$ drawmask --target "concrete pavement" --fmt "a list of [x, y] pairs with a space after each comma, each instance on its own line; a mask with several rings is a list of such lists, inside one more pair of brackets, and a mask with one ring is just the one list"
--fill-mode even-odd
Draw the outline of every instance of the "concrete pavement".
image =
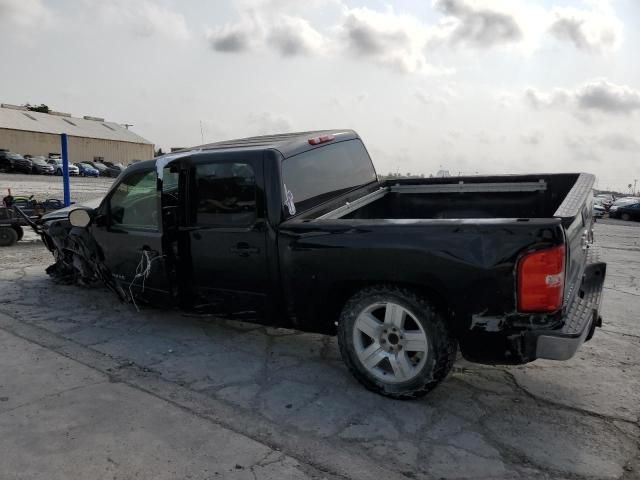
[[[82, 476], [80, 467], [111, 447], [124, 466], [117, 478], [147, 466], [153, 477], [161, 476], [165, 457], [177, 462], [166, 478], [186, 478], [183, 462], [193, 465], [192, 478], [205, 478], [213, 465], [229, 466], [228, 455], [243, 454], [241, 466], [255, 466], [253, 452], [278, 449], [288, 456], [271, 466], [279, 475], [332, 475], [348, 478], [493, 478], [571, 479], [638, 478], [640, 389], [640, 291], [637, 278], [640, 268], [640, 224], [598, 222], [596, 233], [609, 266], [603, 308], [604, 328], [568, 362], [539, 361], [523, 367], [489, 367], [458, 361], [451, 377], [423, 400], [412, 402], [391, 401], [363, 390], [343, 367], [334, 338], [211, 318], [184, 317], [179, 313], [136, 309], [118, 303], [109, 292], [53, 284], [43, 272], [50, 256], [36, 240], [1, 250], [0, 288], [0, 362], [5, 363], [4, 345], [22, 339], [36, 344], [45, 365], [62, 361], [85, 365], [53, 376], [41, 374], [42, 387], [19, 387], [39, 375], [16, 369], [35, 363], [34, 357], [23, 357], [0, 375], [0, 383], [21, 394], [0, 393], [0, 409], [25, 405], [0, 415], [0, 453], [10, 448], [14, 471], [28, 471], [30, 463], [49, 471], [47, 478]], [[205, 438], [216, 431], [214, 444], [225, 446], [227, 436], [242, 439], [235, 447], [215, 453]], [[76, 421], [83, 440], [74, 451], [64, 437]], [[31, 458], [57, 449], [57, 461], [38, 463]], [[99, 463], [105, 470], [111, 463], [100, 456]], [[139, 449], [141, 461], [131, 459]], [[247, 472], [225, 471], [230, 476]]]
[[186, 410], [71, 359], [4, 331], [0, 331], [0, 414], [0, 479], [114, 479], [118, 478], [181, 479], [297, 479], [324, 478], [328, 476], [269, 447], [204, 419]]

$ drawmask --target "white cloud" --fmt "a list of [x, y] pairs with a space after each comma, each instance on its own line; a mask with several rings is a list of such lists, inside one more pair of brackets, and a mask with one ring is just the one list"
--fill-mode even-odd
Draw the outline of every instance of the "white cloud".
[[208, 31], [207, 37], [212, 49], [219, 52], [228, 53], [239, 53], [266, 47], [270, 47], [282, 56], [311, 55], [321, 54], [327, 42], [326, 38], [311, 26], [307, 19], [282, 13], [276, 7], [284, 2], [272, 2], [253, 5], [243, 10], [239, 21]]
[[293, 130], [292, 123], [287, 117], [269, 112], [263, 112], [259, 114], [251, 114], [248, 119], [249, 128], [253, 131], [253, 134], [262, 135], [285, 133]]
[[415, 98], [423, 104], [428, 106], [435, 105], [445, 107], [453, 100], [457, 99], [459, 95], [455, 89], [450, 84], [445, 84], [431, 88], [428, 93], [422, 89], [417, 89], [414, 93]]
[[603, 146], [612, 150], [623, 152], [640, 152], [640, 142], [632, 136], [618, 133], [613, 133], [602, 136], [598, 142]]
[[492, 96], [494, 103], [499, 107], [503, 109], [510, 109], [520, 100], [519, 96], [512, 92], [506, 91], [496, 91]]
[[551, 13], [552, 19], [549, 29], [550, 34], [559, 40], [571, 42], [577, 49], [592, 53], [599, 53], [616, 50], [620, 46], [622, 38], [622, 22], [617, 18], [607, 2], [597, 2], [592, 10], [579, 9], [570, 7], [562, 8], [554, 8]]
[[397, 14], [390, 8], [384, 12], [377, 11], [366, 8], [345, 9], [344, 18], [339, 28], [339, 41], [344, 44], [354, 58], [367, 59], [403, 73], [447, 73], [430, 65], [425, 58], [424, 51], [429, 38], [430, 32], [429, 28], [417, 20], [415, 16]]
[[321, 31], [303, 16], [289, 13], [297, 11], [289, 0], [273, 0], [261, 2], [249, 1], [240, 12], [240, 18], [237, 22], [210, 30], [206, 36], [213, 50], [225, 53], [237, 53], [268, 48], [286, 57], [320, 55], [336, 58], [346, 54], [355, 59], [372, 62], [402, 73], [451, 74], [451, 69], [442, 69], [432, 66], [425, 57], [425, 48], [432, 31], [430, 27], [419, 21], [415, 16], [398, 14], [389, 7], [385, 12], [364, 8], [350, 8], [336, 0], [315, 1], [307, 9], [330, 4], [336, 8], [334, 20]]
[[317, 54], [321, 52], [327, 40], [312, 27], [308, 21], [302, 18], [283, 15], [278, 24], [272, 26], [267, 36], [267, 40], [282, 56], [309, 55]]
[[544, 138], [543, 133], [537, 130], [531, 132], [523, 134], [519, 137], [524, 144], [532, 146], [537, 146], [541, 144]]
[[525, 99], [529, 104], [531, 106], [536, 109], [551, 108], [560, 107], [569, 104], [572, 96], [572, 93], [564, 89], [557, 88], [549, 92], [542, 92], [532, 87], [525, 89]]
[[585, 84], [576, 91], [575, 96], [578, 107], [584, 110], [598, 111], [606, 113], [617, 114], [629, 114], [634, 112], [640, 110], [640, 91], [624, 85], [617, 85], [604, 80], [597, 80]]
[[18, 31], [21, 29], [35, 28], [50, 23], [51, 13], [41, 0], [0, 0], [0, 23], [3, 27]]
[[445, 15], [438, 23], [427, 24], [415, 15], [399, 12], [389, 5], [382, 9], [366, 7], [350, 7], [342, 0], [314, 0], [303, 4], [290, 0], [244, 0], [239, 7], [240, 18], [235, 22], [208, 31], [207, 38], [213, 50], [225, 53], [240, 53], [255, 50], [268, 49], [287, 57], [320, 55], [333, 58], [347, 55], [356, 60], [369, 61], [401, 73], [452, 74], [454, 69], [435, 66], [427, 55], [436, 47], [444, 45], [481, 49], [503, 47], [529, 54], [540, 47], [546, 34], [561, 40], [571, 40], [579, 49], [597, 51], [615, 48], [620, 44], [621, 28], [607, 2], [591, 0], [592, 9], [561, 8], [549, 9], [525, 0], [432, 0], [433, 8]]
[[212, 49], [219, 52], [228, 53], [238, 53], [245, 52], [251, 49], [258, 40], [261, 35], [260, 26], [252, 20], [246, 20], [238, 23], [226, 25], [207, 32], [207, 38]]
[[628, 115], [640, 110], [640, 91], [624, 85], [618, 85], [603, 79], [589, 81], [573, 90], [557, 88], [549, 92], [542, 92], [531, 87], [525, 90], [525, 100], [535, 109], [554, 108], [563, 108], [571, 110], [575, 113], [589, 113], [593, 112], [605, 114], [620, 115]]
[[497, 8], [496, 1], [487, 5], [477, 1], [461, 0], [434, 0], [433, 6], [449, 17], [441, 24], [446, 32], [446, 40], [453, 44], [465, 44], [473, 47], [486, 48], [504, 44], [519, 42], [523, 37], [523, 32], [515, 15], [508, 11]]
[[[108, 2], [101, 2], [97, 13], [104, 22], [111, 24], [120, 25], [126, 28], [133, 34], [144, 37], [149, 37], [159, 35], [180, 40], [188, 39], [191, 35], [184, 16], [172, 10], [155, 0], [139, 0], [134, 2], [123, 0], [112, 0]], [[89, 12], [93, 15], [97, 14], [93, 2], [88, 2], [87, 5]]]
[[586, 162], [599, 163], [601, 159], [600, 155], [596, 151], [593, 139], [592, 137], [587, 137], [583, 135], [577, 135], [569, 134], [564, 137], [564, 142], [567, 149], [569, 150], [572, 160], [579, 163]]

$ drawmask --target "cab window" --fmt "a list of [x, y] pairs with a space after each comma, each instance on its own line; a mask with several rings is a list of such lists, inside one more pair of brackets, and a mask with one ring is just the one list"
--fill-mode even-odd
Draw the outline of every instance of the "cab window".
[[376, 174], [371, 160], [364, 146], [360, 140], [351, 140], [327, 145], [287, 158], [282, 162], [283, 190], [285, 195], [283, 199], [286, 205], [289, 195], [295, 206], [295, 210], [299, 212], [313, 207], [340, 193], [345, 192], [376, 180]]
[[157, 179], [155, 170], [132, 173], [124, 178], [116, 188], [110, 199], [109, 208], [111, 226], [128, 229], [127, 228], [153, 230], [158, 230], [157, 199], [156, 193]]
[[195, 223], [200, 226], [239, 227], [248, 227], [256, 221], [256, 187], [254, 171], [250, 164], [234, 162], [221, 162], [216, 163], [197, 165], [195, 169]]

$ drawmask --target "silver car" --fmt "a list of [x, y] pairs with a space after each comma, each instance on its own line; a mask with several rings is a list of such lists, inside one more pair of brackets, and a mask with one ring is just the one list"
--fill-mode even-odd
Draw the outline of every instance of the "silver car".
[[[54, 175], [62, 175], [63, 170], [62, 159], [60, 158], [55, 157], [47, 159], [47, 163], [51, 164], [54, 168]], [[69, 169], [69, 175], [75, 176], [79, 175], [79, 168], [75, 165], [69, 162], [68, 171]]]

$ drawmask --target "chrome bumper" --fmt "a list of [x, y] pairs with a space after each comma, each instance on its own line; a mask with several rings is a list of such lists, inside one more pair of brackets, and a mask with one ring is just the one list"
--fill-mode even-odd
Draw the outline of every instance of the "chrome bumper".
[[535, 332], [536, 340], [535, 358], [561, 360], [568, 360], [573, 356], [581, 345], [593, 335], [595, 328], [601, 326], [602, 322], [600, 315], [600, 305], [604, 281], [606, 273], [606, 263], [595, 261], [586, 266], [585, 271], [580, 289], [564, 316], [564, 324], [561, 329]]

